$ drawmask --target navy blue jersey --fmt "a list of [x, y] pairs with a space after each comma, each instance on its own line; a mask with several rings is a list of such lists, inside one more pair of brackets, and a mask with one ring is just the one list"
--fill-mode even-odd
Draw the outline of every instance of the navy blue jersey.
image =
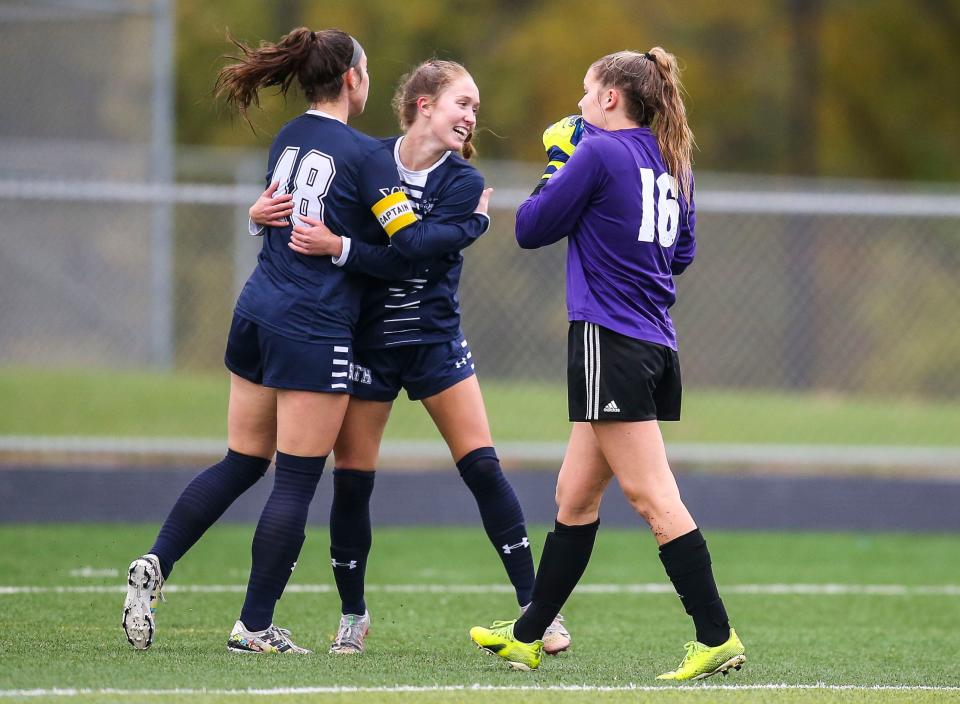
[[[384, 254], [361, 242], [352, 242], [343, 265], [346, 270], [378, 276], [381, 280], [371, 280], [363, 297], [362, 311], [354, 341], [355, 347], [371, 349], [449, 341], [460, 336], [460, 305], [457, 293], [463, 261], [460, 251], [474, 241], [488, 229], [490, 219], [473, 213], [484, 187], [483, 177], [478, 170], [456, 153], [448, 152], [430, 168], [420, 171], [410, 171], [403, 166], [399, 158], [401, 136], [382, 141], [393, 153], [402, 188], [410, 200], [414, 213], [423, 225], [439, 229], [453, 228], [461, 233], [460, 237], [447, 236], [429, 250], [434, 257], [421, 259], [422, 269], [417, 275], [399, 277], [391, 281], [378, 261]], [[391, 242], [394, 249], [400, 241], [395, 236]]]
[[[386, 244], [388, 234], [416, 220], [396, 197], [399, 186], [394, 162], [382, 143], [321, 112], [309, 111], [284, 125], [271, 145], [266, 183], [280, 182], [277, 193], [293, 193], [294, 219], [301, 215], [322, 219], [330, 228], [364, 242]], [[333, 265], [329, 257], [314, 257], [297, 254], [288, 247], [291, 231], [290, 227], [266, 228], [257, 267], [245, 285], [237, 303], [237, 313], [289, 338], [305, 340], [351, 340], [360, 310], [363, 282]]]
[[[295, 223], [301, 215], [323, 220], [330, 229], [374, 250], [367, 258], [374, 273], [382, 278], [421, 278], [431, 258], [467, 245], [478, 226], [475, 222], [421, 224], [399, 182], [395, 162], [384, 144], [319, 111], [311, 110], [284, 125], [271, 145], [266, 183], [280, 182], [276, 194], [292, 193]], [[328, 258], [296, 254], [288, 247], [292, 225], [279, 228], [263, 228], [264, 239], [257, 266], [238, 298], [236, 313], [282, 335], [300, 340], [347, 340], [353, 337], [361, 308], [361, 297], [368, 282], [365, 277], [350, 276]]]

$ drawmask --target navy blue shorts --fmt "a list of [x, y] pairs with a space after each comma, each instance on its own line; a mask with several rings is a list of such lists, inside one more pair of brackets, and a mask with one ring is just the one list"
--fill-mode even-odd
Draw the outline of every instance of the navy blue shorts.
[[280, 389], [338, 393], [351, 393], [353, 386], [350, 375], [352, 359], [350, 342], [319, 343], [294, 340], [280, 335], [240, 316], [235, 313], [229, 334], [225, 357], [225, 365], [232, 372], [253, 383], [267, 387]]
[[363, 400], [386, 402], [396, 399], [401, 389], [406, 389], [408, 398], [415, 401], [433, 396], [474, 375], [475, 371], [471, 352], [465, 339], [461, 335], [452, 341], [404, 346], [391, 348], [358, 350], [353, 367], [353, 396]]

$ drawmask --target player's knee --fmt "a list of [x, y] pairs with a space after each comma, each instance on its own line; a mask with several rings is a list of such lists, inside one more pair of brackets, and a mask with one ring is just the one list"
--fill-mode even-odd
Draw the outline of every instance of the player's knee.
[[499, 486], [505, 479], [499, 462], [492, 450], [488, 448], [482, 448], [469, 453], [456, 464], [463, 480], [471, 490], [486, 489]]
[[589, 523], [595, 521], [598, 517], [601, 495], [589, 495], [581, 493], [576, 494], [566, 490], [562, 485], [558, 484], [555, 496], [555, 500], [558, 510], [558, 518], [563, 523], [574, 525]]
[[670, 497], [663, 493], [642, 484], [632, 485], [621, 485], [625, 497], [633, 509], [649, 523], [658, 518], [668, 511], [672, 502]]

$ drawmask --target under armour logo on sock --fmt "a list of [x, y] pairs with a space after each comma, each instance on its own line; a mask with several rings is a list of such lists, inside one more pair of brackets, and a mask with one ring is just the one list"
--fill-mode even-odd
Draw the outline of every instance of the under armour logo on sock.
[[523, 548], [528, 548], [531, 546], [526, 535], [521, 540], [521, 541], [517, 543], [512, 545], [506, 544], [502, 546], [502, 550], [505, 554], [510, 555], [514, 551]]
[[351, 570], [356, 569], [358, 565], [357, 560], [351, 560], [348, 562], [339, 562], [334, 558], [332, 558], [331, 561], [333, 567], [346, 567]]
[[614, 400], [611, 400], [603, 409], [604, 412], [609, 413], [619, 413], [620, 409]]

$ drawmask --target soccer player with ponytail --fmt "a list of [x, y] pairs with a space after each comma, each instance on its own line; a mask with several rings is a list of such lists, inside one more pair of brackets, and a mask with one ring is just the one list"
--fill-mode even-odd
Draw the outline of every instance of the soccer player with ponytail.
[[[122, 623], [130, 644], [141, 650], [151, 646], [155, 625], [152, 607], [174, 565], [238, 497], [263, 476], [276, 451], [274, 484], [253, 536], [251, 571], [243, 608], [226, 644], [234, 652], [309, 653], [291, 640], [289, 631], [273, 625], [274, 610], [299, 556], [310, 503], [345, 414], [352, 385], [353, 338], [362, 303], [363, 282], [334, 265], [330, 259], [305, 256], [291, 249], [291, 223], [268, 227], [256, 267], [238, 298], [224, 358], [231, 380], [228, 414], [228, 452], [222, 461], [199, 474], [182, 493], [167, 518], [151, 550], [130, 565]], [[310, 108], [283, 126], [270, 147], [266, 184], [275, 183], [293, 195], [295, 225], [320, 217], [362, 243], [377, 244], [382, 266], [399, 278], [421, 276], [420, 266], [412, 260], [433, 256], [433, 248], [463, 246], [488, 228], [487, 215], [472, 215], [454, 223], [420, 223], [402, 190], [390, 152], [378, 141], [347, 126], [348, 119], [363, 112], [368, 93], [367, 57], [357, 40], [340, 30], [313, 31], [301, 26], [274, 43], [252, 48], [233, 40], [242, 54], [220, 72], [215, 92], [244, 115], [264, 87], [276, 86], [284, 95], [296, 80]], [[396, 250], [383, 246], [389, 239], [396, 243]]]
[[[521, 608], [529, 604], [534, 581], [533, 562], [522, 509], [496, 455], [471, 351], [461, 330], [458, 290], [463, 260], [460, 247], [451, 247], [425, 269], [446, 272], [433, 279], [369, 280], [355, 343], [353, 395], [335, 448], [334, 493], [330, 520], [332, 565], [341, 600], [342, 617], [330, 652], [342, 654], [362, 653], [370, 619], [364, 596], [364, 573], [371, 545], [369, 505], [381, 440], [395, 399], [403, 388], [411, 400], [421, 400], [447, 444], [460, 475], [476, 500], [483, 526], [507, 573]], [[467, 70], [459, 63], [435, 59], [424, 62], [402, 78], [393, 102], [403, 134], [383, 141], [393, 155], [404, 190], [411, 199], [416, 216], [426, 223], [455, 222], [470, 217], [483, 189], [483, 176], [470, 163], [480, 92]], [[311, 229], [296, 228], [292, 244], [300, 253], [335, 256], [334, 262], [358, 274], [379, 275], [371, 256], [379, 248], [334, 235], [318, 223]], [[288, 214], [290, 207], [267, 191], [250, 210], [251, 218], [260, 224]], [[547, 627], [545, 650], [555, 653], [568, 648], [571, 639], [558, 614]]]
[[658, 422], [680, 419], [681, 383], [675, 330], [667, 309], [675, 302], [674, 278], [693, 262], [695, 214], [691, 162], [693, 136], [688, 126], [675, 57], [658, 46], [644, 53], [623, 50], [593, 62], [584, 78], [584, 94], [579, 103], [583, 119], [565, 118], [543, 134], [550, 164], [532, 196], [519, 206], [515, 232], [521, 248], [538, 248], [568, 238], [567, 288], [569, 417], [574, 424], [556, 487], [558, 510], [555, 530], [548, 534], [537, 573], [532, 604], [519, 619], [471, 629], [472, 640], [522, 670], [539, 666], [543, 632], [572, 592], [588, 564], [599, 524], [599, 506], [608, 483], [615, 477], [634, 510], [650, 525], [664, 567], [697, 631], [679, 667], [658, 677], [667, 680], [700, 679], [743, 666], [745, 649], [730, 624], [715, 582], [706, 542], [682, 500], [667, 458]]

